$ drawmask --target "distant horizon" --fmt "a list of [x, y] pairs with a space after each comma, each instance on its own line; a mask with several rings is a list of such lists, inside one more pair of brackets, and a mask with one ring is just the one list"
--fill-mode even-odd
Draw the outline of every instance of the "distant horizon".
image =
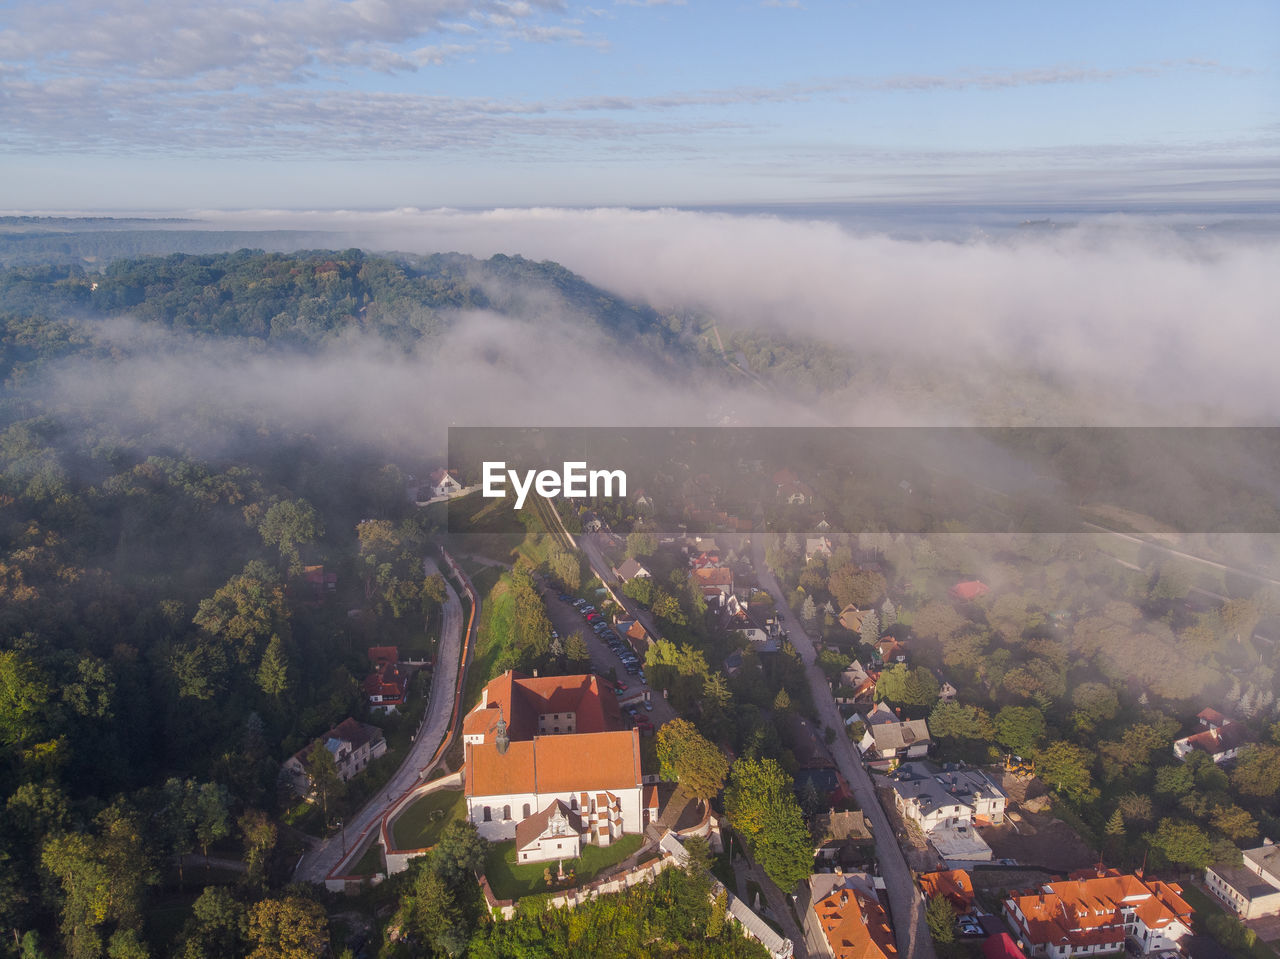
[[1231, 0], [1208, 13], [1190, 0], [1033, 6], [1002, 0], [975, 9], [932, 0], [910, 5], [765, 0], [732, 7], [678, 0], [619, 0], [597, 7], [544, 0], [408, 0], [396, 5], [339, 0], [176, 0], [161, 7], [127, 0], [15, 0], [0, 12], [0, 72], [5, 85], [0, 207], [46, 209], [346, 209], [583, 206], [673, 207], [846, 202], [1065, 202], [1124, 206], [1203, 202], [1280, 203], [1280, 85], [1277, 74], [1280, 7], [1265, 0]]

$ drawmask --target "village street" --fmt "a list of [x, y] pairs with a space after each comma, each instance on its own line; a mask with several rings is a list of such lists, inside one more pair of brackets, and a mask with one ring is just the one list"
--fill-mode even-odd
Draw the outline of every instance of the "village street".
[[[842, 733], [844, 726], [825, 675], [816, 664], [816, 652], [812, 640], [804, 631], [798, 619], [784, 613], [789, 637], [805, 665], [819, 720], [826, 726], [840, 731], [831, 748], [840, 772], [851, 785], [858, 803], [872, 828], [882, 875], [885, 882], [899, 953], [905, 959], [936, 959], [936, 953], [925, 920], [924, 904], [900, 849], [889, 821], [877, 799], [873, 785], [852, 742]], [[752, 535], [752, 561], [760, 586], [777, 598], [779, 610], [786, 610], [785, 593], [765, 561], [765, 533]]]

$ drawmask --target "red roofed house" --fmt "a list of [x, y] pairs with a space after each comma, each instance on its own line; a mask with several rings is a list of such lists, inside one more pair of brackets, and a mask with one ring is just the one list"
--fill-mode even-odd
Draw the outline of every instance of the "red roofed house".
[[1173, 742], [1173, 750], [1176, 757], [1183, 761], [1193, 751], [1198, 750], [1208, 754], [1216, 765], [1237, 758], [1241, 747], [1253, 741], [1253, 737], [1247, 727], [1226, 717], [1215, 709], [1206, 708], [1198, 714], [1199, 725], [1203, 730]]
[[368, 657], [373, 668], [376, 669], [381, 666], [388, 663], [394, 664], [399, 662], [398, 646], [377, 646], [368, 648]]
[[384, 662], [363, 682], [363, 689], [372, 708], [387, 712], [405, 703], [407, 696], [410, 673], [400, 667], [394, 662]]
[[812, 941], [820, 938], [812, 933], [811, 923], [815, 920], [821, 932], [820, 940], [831, 959], [894, 959], [897, 955], [895, 938], [886, 913], [874, 891], [862, 877], [855, 875], [844, 876], [818, 873], [811, 877], [812, 912], [806, 914], [806, 939]]
[[1181, 886], [1147, 879], [1135, 874], [1124, 875], [1113, 869], [1074, 874], [1071, 880], [1047, 884], [1030, 893], [1010, 897], [1004, 903], [1004, 915], [1030, 955], [1058, 959], [1121, 951], [1128, 941], [1139, 954], [1178, 949], [1178, 941], [1191, 933], [1191, 906], [1181, 898]]
[[990, 588], [980, 581], [975, 580], [958, 583], [949, 590], [949, 594], [953, 600], [968, 603], [990, 592]]
[[734, 592], [734, 580], [732, 570], [726, 567], [704, 567], [693, 569], [691, 575], [693, 580], [701, 589], [704, 600], [710, 605], [719, 606], [729, 598]]
[[975, 893], [969, 873], [964, 870], [957, 869], [922, 874], [917, 878], [921, 889], [926, 898], [942, 895], [953, 905], [958, 915], [965, 915], [973, 910], [975, 902]]
[[[563, 830], [577, 828], [581, 842], [607, 846], [626, 833], [639, 833], [646, 827], [638, 730], [624, 730], [616, 697], [605, 690], [597, 676], [528, 677], [510, 670], [485, 686], [480, 703], [464, 718], [463, 735], [466, 759], [464, 787], [469, 819], [491, 842], [516, 838], [520, 862], [551, 858], [572, 858]], [[557, 834], [563, 847], [555, 848]]]

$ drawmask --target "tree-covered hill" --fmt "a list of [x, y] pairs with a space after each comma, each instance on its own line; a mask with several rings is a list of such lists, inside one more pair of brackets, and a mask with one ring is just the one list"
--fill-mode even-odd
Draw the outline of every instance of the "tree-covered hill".
[[224, 254], [166, 256], [116, 260], [99, 274], [71, 264], [21, 267], [0, 271], [0, 321], [4, 324], [2, 368], [6, 373], [15, 365], [77, 349], [76, 325], [99, 318], [126, 316], [199, 337], [232, 337], [259, 340], [272, 347], [315, 348], [356, 330], [406, 348], [447, 331], [466, 310], [487, 310], [535, 323], [554, 316], [642, 350], [652, 359], [668, 360], [688, 350], [678, 326], [649, 307], [627, 303], [555, 264], [499, 255], [485, 261], [459, 254], [399, 257], [377, 256], [352, 249], [286, 254], [247, 250]]

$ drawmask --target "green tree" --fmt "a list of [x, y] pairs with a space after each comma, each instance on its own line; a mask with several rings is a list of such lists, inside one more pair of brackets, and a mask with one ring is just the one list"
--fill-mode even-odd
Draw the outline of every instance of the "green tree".
[[1210, 863], [1212, 855], [1212, 846], [1209, 838], [1201, 828], [1194, 823], [1168, 818], [1161, 820], [1156, 832], [1151, 839], [1151, 847], [1161, 853], [1169, 862], [1193, 869], [1202, 869]]
[[157, 879], [136, 816], [128, 807], [116, 803], [98, 815], [94, 834], [75, 833], [56, 836], [46, 841], [41, 854], [41, 864], [58, 882], [62, 891], [62, 931], [66, 954], [73, 959], [100, 959], [110, 930], [141, 929], [143, 899], [146, 887]]
[[429, 868], [443, 879], [451, 888], [458, 889], [468, 882], [474, 882], [474, 873], [482, 867], [490, 844], [479, 835], [476, 826], [466, 821], [453, 821], [446, 826], [427, 860]]
[[935, 942], [941, 944], [948, 944], [954, 941], [955, 935], [956, 911], [951, 901], [942, 895], [934, 895], [929, 897], [926, 903], [925, 919]]
[[1231, 777], [1232, 784], [1242, 795], [1262, 799], [1268, 799], [1275, 796], [1280, 789], [1280, 746], [1261, 744], [1244, 747]]
[[1258, 824], [1250, 813], [1237, 805], [1220, 805], [1214, 810], [1211, 821], [1212, 826], [1228, 838], [1236, 842], [1248, 842], [1257, 838]]
[[726, 815], [731, 826], [747, 840], [755, 857], [773, 881], [788, 892], [811, 872], [813, 853], [812, 841], [795, 797], [792, 780], [775, 760], [744, 758], [733, 763], [725, 796]]
[[1082, 747], [1063, 741], [1058, 741], [1049, 745], [1037, 756], [1037, 771], [1041, 778], [1056, 790], [1078, 802], [1087, 803], [1097, 798], [1099, 792], [1092, 784], [1091, 768], [1093, 761], [1092, 753]]
[[248, 911], [225, 886], [207, 886], [192, 905], [192, 914], [184, 927], [178, 954], [179, 959], [237, 959], [245, 953], [247, 944]]
[[646, 557], [651, 556], [657, 551], [657, 543], [655, 535], [647, 528], [637, 528], [628, 535], [626, 543], [626, 553], [628, 557]]
[[852, 604], [860, 609], [868, 608], [878, 602], [885, 593], [886, 582], [882, 574], [874, 571], [860, 569], [851, 562], [838, 567], [831, 572], [827, 583], [828, 589], [841, 607]]
[[928, 725], [931, 735], [942, 738], [976, 740], [990, 740], [993, 730], [993, 723], [988, 713], [979, 707], [959, 703], [954, 702], [939, 702], [928, 717]]
[[432, 956], [459, 956], [465, 949], [467, 937], [461, 911], [456, 904], [454, 892], [444, 880], [429, 868], [418, 868], [410, 892], [404, 896], [392, 922], [392, 927], [398, 927], [401, 934], [427, 946]]
[[342, 778], [333, 755], [322, 740], [317, 739], [307, 755], [306, 768], [309, 782], [314, 795], [320, 799], [325, 823], [329, 823], [328, 810], [328, 802], [340, 798], [345, 791], [345, 783]]
[[729, 772], [729, 765], [720, 749], [702, 735], [689, 721], [677, 718], [662, 725], [654, 740], [663, 778], [677, 781], [696, 798], [705, 802], [718, 794]]
[[234, 576], [211, 597], [200, 602], [193, 623], [227, 644], [241, 663], [250, 663], [257, 657], [257, 652], [273, 634], [287, 636], [289, 621], [283, 586], [274, 572], [264, 565], [256, 562], [248, 564], [243, 572]]
[[264, 693], [276, 699], [289, 690], [289, 664], [279, 635], [272, 635], [263, 654], [257, 674], [257, 683]]
[[882, 671], [876, 686], [876, 697], [895, 704], [914, 706], [932, 706], [937, 700], [940, 686], [933, 674], [923, 667], [910, 668], [904, 664], [895, 664]]
[[328, 929], [324, 910], [317, 902], [297, 896], [288, 896], [282, 899], [266, 899], [254, 905], [249, 913], [248, 938], [253, 947], [248, 959], [314, 959], [322, 954], [328, 945]]
[[226, 837], [230, 832], [229, 799], [225, 787], [217, 783], [205, 783], [200, 785], [195, 801], [195, 833], [207, 863], [209, 846]]
[[312, 544], [325, 530], [314, 507], [304, 499], [277, 501], [268, 508], [258, 528], [264, 543], [277, 548], [290, 574], [296, 575], [302, 571], [300, 547]]
[[247, 874], [252, 883], [262, 884], [266, 877], [266, 868], [268, 860], [277, 840], [277, 830], [275, 825], [267, 814], [261, 810], [249, 809], [237, 821], [244, 843]]
[[995, 738], [997, 742], [1012, 750], [1015, 754], [1027, 756], [1033, 753], [1046, 736], [1047, 730], [1043, 714], [1040, 710], [1032, 706], [1009, 706], [1001, 709], [995, 716]]

